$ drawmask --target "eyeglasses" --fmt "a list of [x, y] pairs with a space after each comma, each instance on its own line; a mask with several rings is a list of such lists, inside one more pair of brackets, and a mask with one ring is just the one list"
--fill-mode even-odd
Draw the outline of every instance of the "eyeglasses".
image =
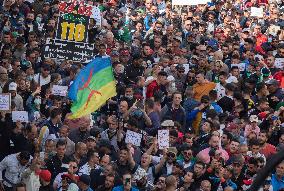
[[173, 153], [168, 153], [167, 156], [173, 158], [175, 158], [177, 156]]
[[185, 156], [186, 155], [192, 155], [192, 152], [183, 152]]
[[118, 22], [118, 20], [114, 19], [111, 20], [114, 22]]

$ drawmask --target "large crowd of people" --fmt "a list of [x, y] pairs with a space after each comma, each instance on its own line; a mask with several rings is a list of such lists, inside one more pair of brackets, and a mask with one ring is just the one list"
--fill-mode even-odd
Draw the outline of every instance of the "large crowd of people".
[[[95, 45], [94, 57], [107, 57], [111, 59], [116, 86], [117, 95], [108, 100], [100, 109], [89, 115], [76, 119], [70, 119], [72, 101], [66, 96], [54, 95], [52, 89], [54, 85], [69, 86], [86, 63], [81, 63], [70, 60], [61, 60], [44, 57], [43, 48], [47, 38], [55, 38], [59, 14], [59, 0], [1, 0], [0, 15], [1, 44], [0, 49], [0, 93], [4, 95], [11, 94], [10, 111], [0, 111], [0, 191], [170, 191], [239, 191], [249, 189], [261, 169], [270, 161], [274, 154], [284, 148], [284, 72], [284, 0], [216, 0], [200, 5], [173, 5], [171, 1], [157, 0], [117, 0], [103, 1], [89, 0], [84, 3], [99, 7], [101, 14], [101, 24], [91, 17], [88, 32], [88, 42]], [[262, 183], [260, 190], [269, 191], [284, 190], [284, 161], [276, 166]], [[142, 135], [140, 146], [125, 142], [127, 129]], [[24, 122], [12, 120], [12, 111], [28, 111], [28, 122]], [[162, 147], [158, 135], [160, 130], [168, 130], [169, 147]]]

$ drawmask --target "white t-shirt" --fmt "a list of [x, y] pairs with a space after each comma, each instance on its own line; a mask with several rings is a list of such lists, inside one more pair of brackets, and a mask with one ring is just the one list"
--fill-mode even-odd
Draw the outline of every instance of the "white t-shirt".
[[36, 74], [34, 77], [34, 81], [38, 83], [39, 83], [40, 86], [46, 85], [46, 84], [50, 83], [51, 77], [49, 74], [45, 79], [41, 74], [40, 76], [40, 73]]

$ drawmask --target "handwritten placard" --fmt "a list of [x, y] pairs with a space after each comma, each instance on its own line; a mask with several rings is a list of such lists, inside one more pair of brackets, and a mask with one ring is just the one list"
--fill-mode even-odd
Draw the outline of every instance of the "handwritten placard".
[[280, 26], [272, 25], [268, 28], [268, 33], [271, 35], [276, 36], [278, 32], [278, 31], [282, 30], [280, 28]]
[[11, 94], [9, 93], [2, 93], [4, 94], [0, 94], [0, 111], [8, 111], [10, 110], [11, 102]]
[[52, 89], [52, 93], [53, 95], [66, 96], [68, 91], [68, 86], [53, 85]]
[[262, 18], [263, 16], [263, 8], [253, 7], [251, 7], [251, 12], [250, 16], [255, 17], [257, 17]]
[[159, 149], [161, 149], [168, 148], [169, 146], [169, 130], [158, 130], [158, 141]]
[[136, 146], [140, 146], [141, 144], [142, 134], [134, 132], [135, 131], [127, 130], [126, 134], [125, 143], [130, 143]]
[[275, 58], [274, 66], [277, 68], [278, 68], [282, 69], [284, 66], [284, 58]]
[[246, 63], [240, 63], [238, 64], [231, 64], [231, 67], [236, 66], [238, 67], [241, 72], [245, 71], [246, 67]]
[[22, 122], [28, 122], [28, 112], [26, 111], [12, 111], [12, 121], [15, 122], [19, 121]]

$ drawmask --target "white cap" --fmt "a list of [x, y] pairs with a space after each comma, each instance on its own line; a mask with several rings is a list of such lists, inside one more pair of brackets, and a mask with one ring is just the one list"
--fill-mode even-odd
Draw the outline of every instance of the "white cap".
[[16, 91], [17, 89], [17, 84], [15, 82], [11, 82], [9, 85], [9, 91]]

